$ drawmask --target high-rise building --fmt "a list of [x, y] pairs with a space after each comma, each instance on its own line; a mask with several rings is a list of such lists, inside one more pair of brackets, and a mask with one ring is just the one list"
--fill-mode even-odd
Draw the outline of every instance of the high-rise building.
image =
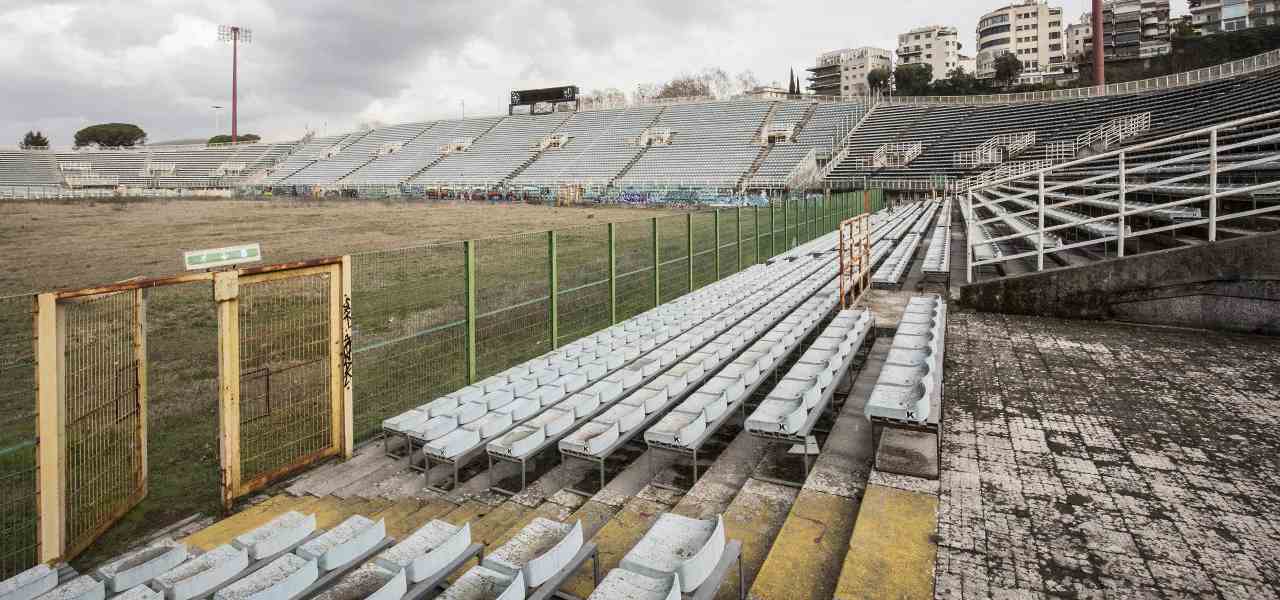
[[923, 64], [931, 66], [933, 81], [945, 78], [950, 71], [959, 65], [961, 45], [956, 27], [934, 25], [916, 28], [899, 35], [897, 52], [898, 64]]
[[1210, 35], [1214, 33], [1236, 31], [1261, 26], [1280, 25], [1280, 0], [1188, 0], [1192, 26], [1203, 35]]
[[1065, 31], [1065, 47], [1068, 63], [1079, 63], [1084, 62], [1086, 56], [1091, 50], [1093, 30], [1090, 12], [1082, 15], [1077, 23], [1069, 24]]
[[868, 93], [867, 74], [878, 68], [892, 69], [893, 65], [891, 51], [872, 47], [861, 47], [827, 52], [818, 56], [815, 66], [809, 68], [809, 89], [818, 95], [849, 97], [854, 97]]
[[1005, 54], [1013, 54], [1022, 62], [1023, 70], [1018, 83], [1039, 83], [1063, 73], [1067, 64], [1064, 44], [1062, 11], [1061, 7], [1050, 7], [1045, 1], [1027, 0], [1020, 3], [1008, 5], [980, 16], [977, 31], [977, 77], [982, 78], [992, 78], [996, 75], [995, 60]]
[[1103, 42], [1106, 61], [1119, 61], [1146, 58], [1171, 53], [1169, 18], [1170, 10], [1169, 0], [1109, 0], [1103, 3]]
[[[1103, 43], [1106, 62], [1114, 62], [1148, 58], [1171, 53], [1170, 30], [1171, 32], [1169, 0], [1108, 0], [1103, 3]], [[1081, 15], [1079, 22], [1068, 26], [1066, 32], [1066, 49], [1069, 62], [1080, 64], [1091, 62], [1093, 29], [1092, 24], [1092, 12]]]

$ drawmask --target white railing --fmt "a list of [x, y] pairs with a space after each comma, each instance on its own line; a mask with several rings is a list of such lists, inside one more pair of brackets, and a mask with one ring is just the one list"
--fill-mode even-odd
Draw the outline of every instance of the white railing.
[[376, 157], [390, 155], [400, 151], [403, 147], [405, 142], [401, 141], [395, 141], [391, 142], [387, 142], [381, 145], [373, 154]]
[[923, 144], [917, 140], [912, 142], [905, 142], [887, 143], [880, 146], [872, 156], [872, 165], [876, 168], [888, 167], [892, 168], [906, 166], [923, 152]]
[[966, 96], [898, 96], [881, 98], [881, 102], [898, 105], [943, 104], [952, 105], [997, 104], [1069, 100], [1083, 98], [1122, 95], [1177, 88], [1231, 78], [1266, 70], [1280, 66], [1280, 48], [1243, 59], [1186, 72], [1141, 80], [1097, 86], [1073, 88], [1039, 92]]
[[797, 95], [786, 94], [762, 96], [753, 96], [746, 94], [741, 94], [728, 98], [717, 98], [709, 96], [701, 96], [666, 98], [642, 98], [634, 100], [624, 100], [620, 101], [604, 99], [598, 102], [591, 98], [580, 98], [578, 111], [583, 112], [622, 108], [632, 108], [650, 106], [666, 106], [688, 104], [700, 104], [731, 101], [777, 101], [781, 100], [798, 101], [807, 101], [821, 103], [852, 102], [857, 100], [838, 96], [801, 94]]
[[160, 175], [172, 175], [176, 170], [177, 164], [173, 162], [152, 162], [146, 164], [140, 173], [141, 176], [148, 177]]
[[875, 179], [868, 179], [865, 186], [869, 189], [883, 189], [917, 191], [944, 191], [951, 188], [955, 180], [949, 176], [932, 176], [930, 177]]
[[[1280, 179], [1253, 171], [1280, 166], [1280, 111], [1274, 111], [1058, 164], [1040, 160], [1042, 167], [960, 188], [969, 233], [966, 244], [968, 282], [972, 282], [977, 268], [1016, 260], [1034, 259], [1036, 271], [1044, 270], [1046, 257], [1064, 251], [1090, 251], [1103, 255], [1125, 256], [1127, 240], [1193, 228], [1209, 242], [1217, 242], [1219, 225], [1229, 221], [1238, 235], [1247, 225], [1243, 220], [1280, 211], [1280, 201], [1243, 203], [1224, 214], [1222, 200], [1280, 193]], [[1004, 242], [1034, 248], [1011, 253], [991, 252], [992, 246]], [[1014, 233], [994, 236], [978, 235], [992, 224], [1003, 224]], [[1150, 197], [1173, 197], [1163, 203], [1137, 199], [1132, 196]], [[1072, 242], [1061, 241], [1064, 230], [1073, 230]], [[1008, 226], [1013, 218], [1031, 226]], [[1089, 213], [1065, 209], [1088, 206]], [[1039, 240], [1060, 240], [1057, 244], [1035, 242]], [[1224, 184], [1220, 181], [1224, 175], [1235, 180]], [[1231, 138], [1222, 140], [1223, 132], [1230, 132]], [[1151, 157], [1133, 161], [1134, 155]], [[1058, 223], [1046, 222], [1046, 215]]]
[[88, 162], [59, 162], [59, 170], [65, 173], [70, 172], [77, 173], [84, 172], [88, 172], [92, 170], [92, 165]]
[[1134, 137], [1150, 129], [1151, 119], [1151, 114], [1147, 112], [1116, 118], [1077, 136], [1075, 143], [1076, 152], [1100, 144], [1103, 150], [1107, 149], [1113, 145], [1127, 139]]
[[115, 175], [91, 175], [73, 175], [65, 177], [66, 182], [69, 187], [113, 187], [118, 185], [119, 180], [119, 176]]
[[1028, 131], [995, 135], [972, 150], [954, 152], [953, 157], [953, 164], [958, 167], [965, 168], [972, 168], [984, 165], [998, 164], [1004, 161], [1006, 157], [1013, 157], [1036, 143], [1036, 135], [1034, 131]]
[[963, 192], [975, 187], [983, 186], [999, 180], [1036, 171], [1051, 166], [1052, 162], [1045, 160], [1038, 160], [1034, 161], [1019, 161], [1003, 163], [997, 167], [972, 177], [957, 180], [954, 187], [956, 191]]
[[225, 163], [217, 167], [211, 171], [210, 175], [214, 177], [231, 176], [235, 176], [242, 175], [248, 164], [241, 162], [235, 163]]

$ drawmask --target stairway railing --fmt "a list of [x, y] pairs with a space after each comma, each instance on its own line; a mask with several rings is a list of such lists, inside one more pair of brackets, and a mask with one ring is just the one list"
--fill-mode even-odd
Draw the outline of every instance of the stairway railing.
[[[1216, 243], [1222, 223], [1232, 223], [1233, 235], [1247, 234], [1239, 223], [1259, 216], [1280, 213], [1280, 202], [1255, 200], [1280, 190], [1280, 178], [1255, 178], [1243, 184], [1221, 183], [1221, 176], [1280, 165], [1280, 111], [1273, 111], [1057, 164], [1047, 160], [1027, 163], [1016, 172], [997, 178], [998, 173], [971, 178], [955, 190], [960, 193], [969, 233], [966, 244], [967, 280], [972, 283], [977, 268], [1025, 259], [1034, 259], [1036, 271], [1044, 270], [1046, 256], [1069, 251], [1084, 251], [1105, 256], [1125, 257], [1127, 241], [1155, 235], [1176, 236], [1179, 231], [1190, 231], [1196, 238]], [[1115, 134], [1103, 134], [1098, 140], [1117, 139], [1149, 128], [1149, 120], [1131, 119], [1117, 126]], [[1002, 225], [1014, 233], [981, 238], [975, 233], [992, 225]], [[1001, 244], [1018, 247], [1018, 251], [990, 254], [979, 248], [984, 245]], [[1256, 201], [1237, 205], [1224, 212], [1223, 201], [1245, 198]], [[1008, 227], [1011, 218], [1032, 226]], [[1052, 239], [1064, 240], [1056, 245], [1034, 243]], [[1087, 213], [1068, 207], [1089, 207]], [[1068, 229], [1072, 240], [1064, 241]], [[1056, 222], [1046, 223], [1046, 214]]]

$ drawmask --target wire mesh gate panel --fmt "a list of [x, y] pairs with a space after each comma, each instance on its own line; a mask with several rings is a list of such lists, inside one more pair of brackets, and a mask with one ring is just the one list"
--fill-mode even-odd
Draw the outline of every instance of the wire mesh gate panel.
[[[56, 329], [40, 328], [40, 360], [57, 364], [50, 372], [57, 376], [52, 381], [40, 378], [41, 455], [56, 453], [56, 461], [41, 462], [41, 476], [59, 477], [62, 496], [60, 556], [74, 557], [145, 496], [147, 484], [147, 420], [145, 306], [141, 289], [65, 299], [42, 299], [40, 312], [54, 316]], [[43, 414], [47, 408], [58, 427], [49, 431]], [[50, 520], [42, 544], [48, 543], [56, 523]], [[52, 507], [42, 499], [42, 512]]]
[[36, 434], [33, 328], [33, 296], [0, 297], [0, 381], [5, 382], [0, 388], [0, 490], [4, 490], [0, 497], [0, 580], [7, 579], [39, 562], [37, 497]]
[[230, 505], [235, 499], [322, 458], [350, 450], [352, 435], [350, 349], [351, 304], [342, 262], [301, 267], [215, 273], [214, 280], [215, 299], [219, 302], [219, 375], [221, 382], [220, 408], [224, 505]]

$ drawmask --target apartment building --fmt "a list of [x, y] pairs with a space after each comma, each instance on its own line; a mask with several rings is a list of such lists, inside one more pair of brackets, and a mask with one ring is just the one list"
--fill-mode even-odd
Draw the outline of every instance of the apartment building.
[[856, 97], [868, 93], [867, 74], [878, 68], [893, 69], [892, 53], [888, 50], [871, 47], [860, 47], [837, 50], [824, 53], [818, 56], [815, 66], [808, 68], [809, 89], [815, 94], [827, 96]]
[[1203, 35], [1210, 35], [1215, 33], [1237, 31], [1260, 26], [1280, 25], [1280, 0], [1188, 0], [1192, 26]]
[[1010, 52], [1022, 62], [1024, 68], [1019, 83], [1038, 83], [1063, 73], [1067, 65], [1062, 12], [1061, 7], [1050, 7], [1046, 1], [1026, 0], [1019, 3], [1008, 5], [985, 14], [980, 17], [977, 29], [977, 76], [982, 79], [995, 77], [995, 59]]
[[[1106, 62], [1113, 62], [1142, 59], [1168, 54], [1172, 51], [1170, 39], [1170, 0], [1109, 0], [1103, 3], [1103, 44]], [[1078, 23], [1068, 25], [1065, 36], [1068, 61], [1076, 63], [1088, 62], [1092, 53], [1092, 13], [1084, 13]]]
[[959, 34], [955, 27], [932, 25], [912, 29], [898, 36], [897, 60], [899, 64], [925, 64], [932, 68], [933, 81], [946, 78], [947, 74], [961, 63]]

